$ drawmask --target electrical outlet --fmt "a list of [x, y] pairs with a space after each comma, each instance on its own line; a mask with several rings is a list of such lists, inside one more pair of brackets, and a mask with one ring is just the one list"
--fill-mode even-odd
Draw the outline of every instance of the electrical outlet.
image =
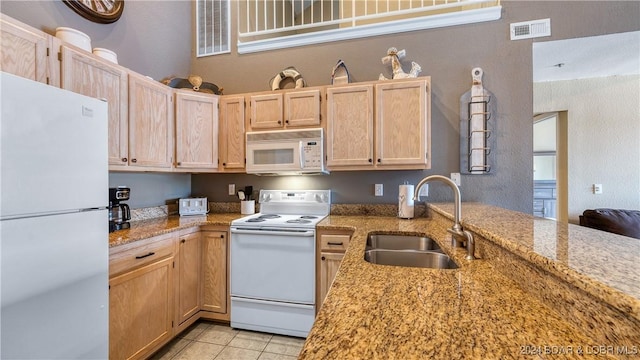
[[461, 178], [460, 173], [451, 173], [450, 177], [453, 182], [458, 186], [460, 187], [461, 185]]
[[419, 195], [420, 196], [428, 196], [428, 192], [429, 184], [425, 184], [420, 188]]
[[374, 191], [375, 196], [383, 196], [383, 184], [375, 184], [375, 193]]
[[603, 193], [602, 184], [593, 184], [592, 187], [593, 194], [601, 194]]
[[235, 184], [229, 184], [228, 187], [228, 195], [236, 195], [235, 186]]

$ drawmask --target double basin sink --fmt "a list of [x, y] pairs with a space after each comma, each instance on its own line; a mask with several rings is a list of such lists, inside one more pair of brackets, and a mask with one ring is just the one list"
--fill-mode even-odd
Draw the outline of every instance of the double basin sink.
[[414, 267], [440, 269], [457, 269], [458, 266], [448, 255], [444, 254], [442, 250], [434, 240], [428, 237], [415, 235], [400, 235], [372, 233], [368, 234], [364, 256], [365, 261], [375, 264], [408, 267]]

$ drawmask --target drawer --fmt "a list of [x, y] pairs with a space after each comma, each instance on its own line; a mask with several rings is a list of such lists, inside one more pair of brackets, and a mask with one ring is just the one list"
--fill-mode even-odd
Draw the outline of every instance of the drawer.
[[118, 247], [112, 248], [110, 252], [109, 263], [109, 271], [110, 277], [121, 273], [150, 263], [166, 257], [172, 256], [175, 248], [175, 234], [169, 234], [138, 241], [130, 244], [122, 245], [122, 250]]
[[320, 242], [320, 247], [321, 251], [333, 250], [336, 251], [345, 251], [349, 244], [350, 239], [351, 235], [335, 234], [325, 234], [321, 235]]

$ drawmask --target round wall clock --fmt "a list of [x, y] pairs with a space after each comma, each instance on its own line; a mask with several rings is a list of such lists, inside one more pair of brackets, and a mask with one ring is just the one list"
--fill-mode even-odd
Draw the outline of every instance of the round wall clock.
[[116, 22], [120, 17], [124, 8], [124, 0], [61, 0], [77, 13], [85, 18], [94, 22], [106, 24]]

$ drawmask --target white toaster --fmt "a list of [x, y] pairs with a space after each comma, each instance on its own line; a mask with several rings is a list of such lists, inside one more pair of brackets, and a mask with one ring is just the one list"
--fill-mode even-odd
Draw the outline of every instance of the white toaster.
[[206, 197], [202, 198], [187, 198], [179, 199], [179, 213], [181, 216], [196, 215], [203, 215], [208, 213], [208, 202]]

